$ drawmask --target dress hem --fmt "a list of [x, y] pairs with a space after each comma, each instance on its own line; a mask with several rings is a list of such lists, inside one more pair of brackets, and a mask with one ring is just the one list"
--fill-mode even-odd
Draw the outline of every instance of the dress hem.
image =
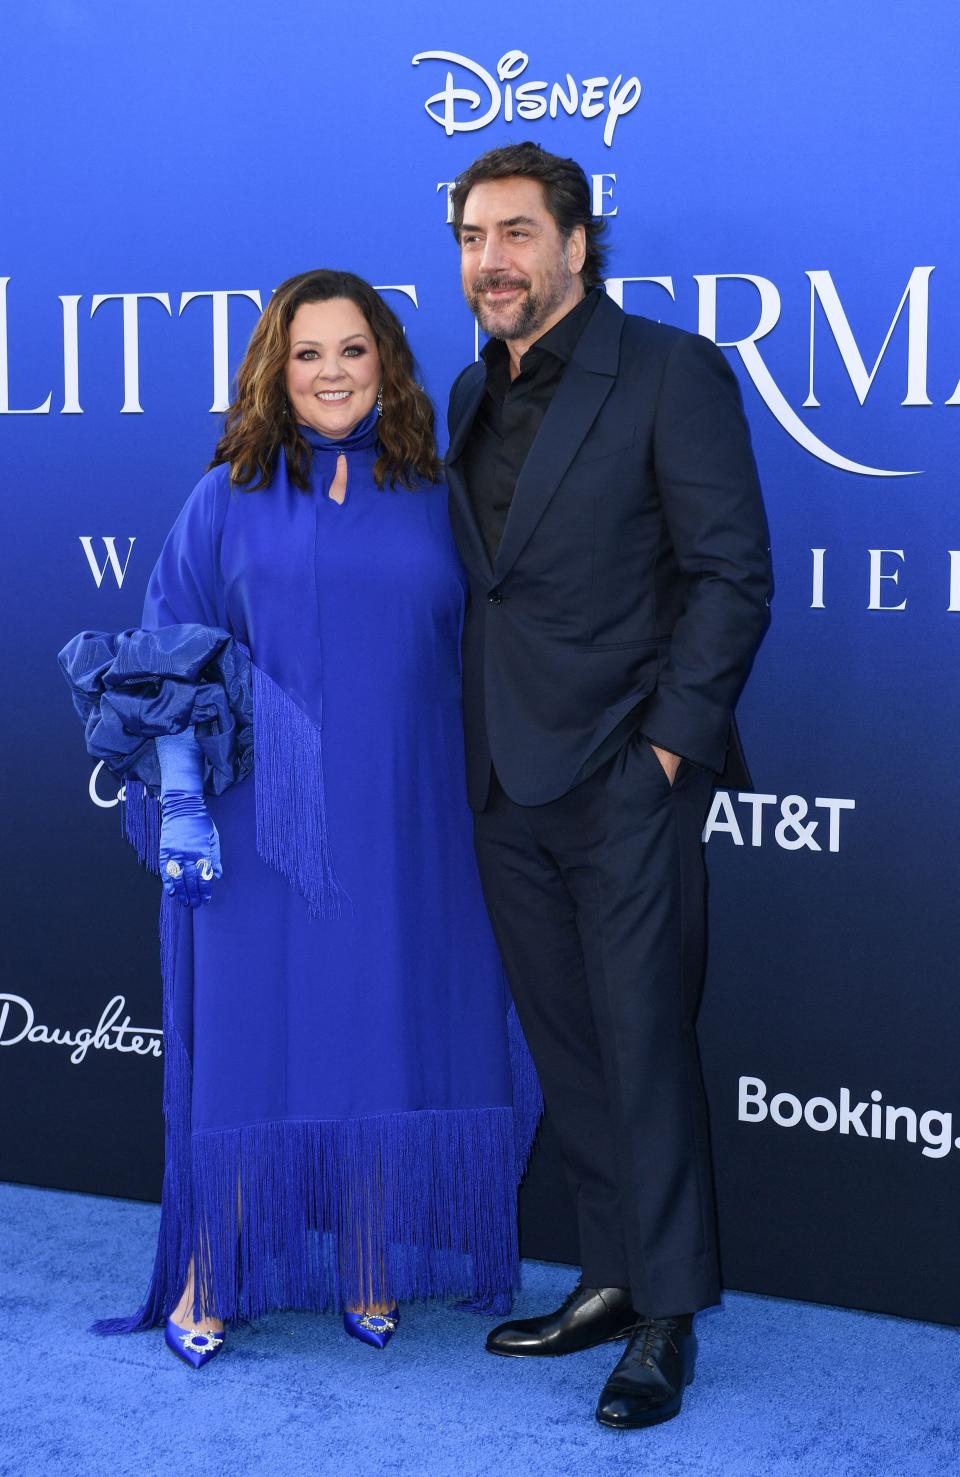
[[178, 1303], [192, 1258], [199, 1303], [225, 1320], [247, 1321], [279, 1309], [326, 1311], [373, 1303], [437, 1297], [467, 1299], [475, 1310], [507, 1314], [519, 1273], [515, 1225], [516, 1153], [513, 1109], [488, 1109], [430, 1109], [347, 1120], [284, 1120], [192, 1134], [184, 1148], [188, 1165], [168, 1160], [157, 1261], [145, 1304], [131, 1320], [105, 1320], [94, 1326], [102, 1334], [158, 1325]]

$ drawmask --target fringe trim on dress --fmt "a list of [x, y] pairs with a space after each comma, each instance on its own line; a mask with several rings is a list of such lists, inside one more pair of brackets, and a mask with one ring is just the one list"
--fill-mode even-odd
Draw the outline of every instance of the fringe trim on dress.
[[312, 917], [334, 919], [352, 913], [352, 903], [337, 879], [328, 835], [324, 787], [321, 731], [271, 678], [254, 665], [253, 671], [256, 810], [256, 847], [261, 858], [287, 879], [307, 900]]
[[149, 794], [143, 782], [129, 778], [125, 783], [122, 810], [122, 825], [125, 838], [133, 847], [141, 863], [149, 870], [159, 876], [160, 799]]
[[439, 1296], [468, 1298], [494, 1312], [508, 1311], [517, 1276], [513, 1123], [508, 1107], [485, 1110], [420, 1111], [346, 1120], [262, 1123], [239, 1129], [196, 1134], [192, 1142], [194, 1249], [207, 1297], [221, 1317], [254, 1318], [274, 1308], [339, 1309], [346, 1305]]

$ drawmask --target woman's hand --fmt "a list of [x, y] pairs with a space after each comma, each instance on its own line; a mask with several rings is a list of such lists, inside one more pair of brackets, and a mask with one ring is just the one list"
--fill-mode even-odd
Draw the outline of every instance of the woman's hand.
[[161, 823], [159, 852], [161, 879], [165, 891], [184, 905], [195, 908], [212, 899], [212, 880], [222, 877], [219, 838], [201, 795], [172, 790], [164, 793], [161, 800]]
[[191, 728], [175, 735], [157, 737], [156, 743], [161, 775], [161, 822], [159, 851], [161, 880], [168, 895], [193, 908], [211, 900], [213, 880], [222, 876], [218, 833], [207, 811], [203, 797], [203, 762], [194, 732]]

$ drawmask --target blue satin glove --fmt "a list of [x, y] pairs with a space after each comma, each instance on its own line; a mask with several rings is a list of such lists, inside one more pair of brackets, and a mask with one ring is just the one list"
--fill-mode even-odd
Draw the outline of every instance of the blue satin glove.
[[160, 873], [164, 890], [183, 904], [194, 908], [212, 899], [212, 880], [222, 876], [219, 837], [203, 800], [203, 759], [192, 726], [180, 734], [156, 738], [156, 746], [161, 775], [161, 822], [159, 846]]

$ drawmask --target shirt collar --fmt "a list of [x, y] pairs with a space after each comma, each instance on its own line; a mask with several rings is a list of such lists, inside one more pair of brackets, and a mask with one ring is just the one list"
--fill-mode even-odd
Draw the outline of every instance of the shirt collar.
[[[545, 334], [531, 345], [521, 359], [521, 372], [534, 367], [542, 354], [548, 353], [566, 364], [572, 356], [577, 343], [597, 305], [602, 289], [593, 288]], [[500, 381], [508, 371], [509, 354], [504, 341], [491, 338], [483, 347], [481, 355], [487, 367], [488, 379], [495, 378]]]

